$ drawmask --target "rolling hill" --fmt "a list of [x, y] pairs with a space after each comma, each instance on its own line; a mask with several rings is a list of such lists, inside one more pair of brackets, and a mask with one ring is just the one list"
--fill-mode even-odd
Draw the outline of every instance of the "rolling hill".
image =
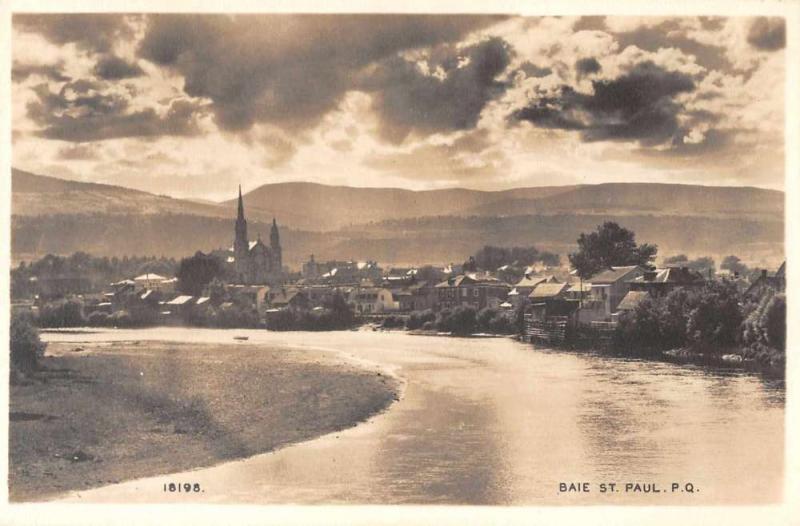
[[[636, 231], [638, 240], [659, 243], [661, 254], [687, 253], [720, 256], [733, 253], [752, 263], [780, 261], [783, 257], [783, 193], [764, 189], [633, 183], [531, 188], [492, 192], [458, 189], [416, 192], [400, 189], [336, 187], [309, 183], [284, 183], [263, 186], [244, 195], [251, 237], [268, 235], [270, 218], [277, 217], [281, 228], [285, 262], [295, 268], [313, 252], [318, 259], [335, 258], [375, 259], [384, 264], [459, 262], [483, 245], [530, 245], [564, 254], [573, 249], [578, 234], [610, 219]], [[12, 261], [35, 259], [49, 253], [66, 254], [81, 250], [100, 255], [164, 255], [177, 257], [230, 245], [236, 200], [218, 203], [181, 200], [116, 186], [69, 181], [12, 170]]]

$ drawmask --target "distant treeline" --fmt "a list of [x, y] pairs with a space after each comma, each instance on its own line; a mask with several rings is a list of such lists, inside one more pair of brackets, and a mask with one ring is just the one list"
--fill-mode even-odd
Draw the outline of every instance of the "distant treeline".
[[[575, 240], [580, 232], [591, 230], [601, 220], [612, 220], [636, 231], [640, 238], [658, 244], [662, 252], [717, 255], [735, 253], [749, 260], [754, 253], [766, 255], [777, 261], [783, 258], [783, 220], [638, 215], [622, 216], [557, 214], [498, 217], [430, 217], [390, 221], [348, 228], [326, 233], [294, 230], [284, 227], [278, 216], [285, 263], [296, 268], [313, 253], [318, 260], [347, 258], [376, 260], [382, 264], [441, 263], [459, 263], [485, 245], [526, 246], [533, 244], [540, 250], [564, 255], [575, 249]], [[68, 254], [78, 251], [110, 256], [129, 254], [165, 256], [177, 258], [232, 245], [234, 220], [187, 215], [119, 215], [87, 214], [32, 217], [12, 216], [12, 258], [16, 260], [23, 254], [41, 257], [47, 253]], [[252, 221], [248, 223], [250, 238], [267, 234], [269, 224]]]
[[468, 270], [485, 270], [494, 271], [505, 265], [515, 265], [523, 267], [537, 263], [542, 263], [549, 266], [557, 266], [561, 263], [559, 255], [551, 252], [540, 250], [534, 246], [518, 247], [502, 247], [487, 245], [478, 250], [465, 264], [465, 267], [472, 267]]
[[[98, 257], [82, 252], [76, 252], [69, 256], [59, 256], [50, 254], [29, 264], [24, 262], [11, 270], [11, 298], [26, 298], [39, 291], [49, 282], [80, 282], [78, 286], [61, 285], [67, 288], [63, 292], [67, 294], [82, 291], [97, 291], [105, 289], [110, 283], [146, 273], [154, 273], [167, 276], [175, 275], [177, 262], [172, 258], [149, 256]], [[59, 291], [57, 286], [54, 291]]]

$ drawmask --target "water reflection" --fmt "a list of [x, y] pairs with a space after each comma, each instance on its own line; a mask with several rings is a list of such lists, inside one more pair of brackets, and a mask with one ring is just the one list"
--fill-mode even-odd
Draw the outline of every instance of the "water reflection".
[[[187, 498], [216, 502], [299, 503], [583, 504], [596, 503], [662, 504], [763, 503], [781, 499], [783, 466], [783, 392], [779, 385], [754, 375], [659, 363], [535, 349], [507, 339], [462, 339], [412, 336], [400, 333], [349, 332], [316, 334], [234, 331], [251, 337], [247, 344], [325, 349], [389, 366], [407, 381], [403, 400], [369, 424], [270, 454], [186, 474], [208, 488], [205, 495]], [[693, 482], [701, 491], [695, 494], [630, 495], [558, 494], [559, 481], [619, 482], [656, 482], [665, 488], [672, 482]], [[233, 331], [175, 329], [147, 331], [110, 331], [102, 334], [46, 335], [50, 339], [92, 340], [127, 339], [231, 343]], [[155, 488], [168, 476], [81, 493], [81, 501], [155, 501], [160, 497]]]

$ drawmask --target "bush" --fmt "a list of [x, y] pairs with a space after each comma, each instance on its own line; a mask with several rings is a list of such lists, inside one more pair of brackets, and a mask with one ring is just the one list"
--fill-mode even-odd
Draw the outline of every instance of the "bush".
[[478, 328], [481, 332], [493, 334], [513, 334], [517, 332], [516, 321], [516, 314], [513, 312], [507, 312], [487, 307], [478, 312], [476, 319]]
[[434, 320], [430, 320], [425, 322], [424, 322], [421, 328], [422, 330], [429, 331], [435, 331], [436, 329], [436, 324]]
[[468, 335], [473, 333], [477, 330], [476, 309], [466, 306], [458, 306], [450, 310], [446, 309], [440, 312], [436, 320], [436, 329], [442, 332], [449, 332], [454, 335]]
[[659, 302], [651, 298], [646, 298], [632, 311], [623, 313], [620, 317], [615, 331], [613, 345], [618, 350], [630, 354], [647, 354], [666, 349], [662, 336]]
[[284, 310], [270, 313], [267, 318], [267, 329], [280, 331], [295, 330], [322, 331], [349, 329], [356, 325], [357, 320], [353, 311], [341, 295], [337, 294], [325, 302], [322, 309], [313, 311], [299, 310]]
[[733, 284], [724, 282], [710, 282], [700, 293], [693, 308], [689, 313], [687, 321], [687, 339], [696, 346], [700, 346], [715, 349], [731, 346], [737, 342], [742, 321], [742, 315], [739, 305], [738, 291]]
[[433, 323], [436, 319], [436, 315], [431, 309], [421, 311], [415, 311], [410, 314], [410, 316], [406, 322], [406, 328], [413, 330], [423, 328], [424, 330], [424, 325], [429, 322]]
[[100, 311], [94, 311], [87, 316], [87, 321], [90, 326], [97, 327], [107, 326], [109, 323], [109, 316], [107, 313]]
[[746, 319], [742, 324], [741, 339], [743, 345], [745, 357], [755, 359], [764, 364], [785, 362], [786, 309], [785, 294], [777, 294], [771, 293], [765, 295], [759, 302], [755, 303]]
[[400, 328], [405, 326], [405, 322], [404, 322], [403, 318], [394, 315], [390, 315], [383, 320], [381, 326], [383, 328], [391, 329], [394, 328]]
[[258, 326], [259, 322], [258, 312], [254, 308], [250, 307], [240, 306], [234, 304], [217, 310], [215, 323], [217, 327], [226, 328], [254, 328]]
[[10, 337], [10, 363], [13, 369], [23, 372], [30, 372], [38, 368], [39, 359], [43, 356], [46, 346], [46, 344], [40, 340], [39, 333], [37, 329], [32, 322], [32, 318], [28, 315], [13, 314], [11, 318], [9, 335]]
[[86, 319], [83, 312], [83, 304], [80, 300], [74, 299], [65, 299], [46, 303], [41, 307], [38, 321], [39, 327], [49, 327], [54, 328], [82, 326], [86, 324]]
[[689, 345], [698, 351], [719, 351], [738, 342], [742, 317], [738, 292], [733, 284], [722, 282], [710, 282], [702, 290], [694, 291], [678, 288], [662, 298], [645, 298], [633, 311], [621, 314], [615, 333], [613, 344], [618, 350], [636, 354], [641, 353], [645, 354]]

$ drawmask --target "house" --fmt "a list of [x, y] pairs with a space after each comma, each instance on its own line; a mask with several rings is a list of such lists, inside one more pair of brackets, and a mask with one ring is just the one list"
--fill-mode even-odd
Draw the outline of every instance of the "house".
[[566, 291], [571, 287], [567, 283], [547, 282], [542, 282], [535, 287], [528, 297], [531, 303], [545, 302], [551, 300], [560, 299], [564, 299]]
[[268, 285], [248, 285], [234, 284], [232, 285], [227, 285], [225, 289], [228, 294], [231, 298], [244, 299], [256, 308], [256, 309], [262, 315], [267, 307], [268, 299], [268, 295], [271, 289]]
[[[610, 319], [611, 315], [616, 311], [619, 304], [630, 289], [630, 282], [636, 278], [644, 274], [645, 270], [642, 266], [618, 266], [601, 271], [585, 281], [591, 285], [589, 296], [587, 300], [582, 302], [581, 310], [594, 311], [593, 317], [601, 316], [605, 319]], [[586, 320], [580, 318], [581, 323]]]
[[[168, 281], [168, 278], [154, 273], [146, 273], [136, 277], [132, 280], [134, 284], [134, 288], [136, 291], [147, 290], [161, 290], [164, 282]], [[174, 291], [174, 282], [172, 282], [172, 288]]]
[[408, 286], [393, 293], [398, 304], [399, 310], [404, 312], [413, 311], [420, 311], [434, 308], [436, 304], [437, 292], [433, 283], [426, 281], [419, 281]]
[[745, 296], [754, 299], [759, 299], [769, 290], [776, 292], [785, 292], [786, 287], [785, 266], [785, 260], [772, 276], [766, 270], [762, 270], [759, 276], [750, 286], [745, 292]]
[[399, 310], [399, 306], [395, 301], [392, 293], [389, 289], [380, 287], [357, 287], [352, 290], [349, 300], [353, 303], [357, 314], [373, 314]]
[[703, 286], [706, 281], [701, 273], [687, 267], [668, 267], [666, 268], [646, 270], [643, 274], [627, 281], [631, 291], [648, 292], [653, 298], [663, 297], [673, 290], [680, 288], [698, 288]]
[[511, 286], [495, 278], [475, 274], [454, 276], [436, 285], [437, 297], [437, 308], [451, 308], [457, 306], [469, 306], [479, 309], [490, 307], [496, 308], [507, 299]]
[[649, 292], [641, 290], [630, 290], [616, 308], [618, 313], [632, 311], [636, 309], [640, 303], [650, 296]]
[[521, 296], [528, 297], [535, 287], [541, 283], [557, 283], [560, 281], [552, 275], [540, 275], [526, 274], [513, 286]]
[[185, 319], [194, 306], [196, 298], [189, 295], [180, 295], [162, 304], [162, 314], [173, 320]]
[[281, 287], [274, 290], [270, 290], [267, 294], [268, 303], [272, 309], [297, 310], [305, 310], [309, 308], [309, 302], [307, 297], [304, 293], [297, 289], [291, 288]]
[[577, 301], [581, 301], [589, 298], [592, 289], [591, 283], [579, 281], [570, 284], [569, 288], [565, 291], [564, 296], [568, 299]]
[[370, 280], [376, 282], [381, 280], [383, 274], [381, 269], [375, 261], [329, 261], [324, 264], [327, 271], [319, 275], [317, 279], [323, 283], [334, 284], [356, 284], [364, 280]]

